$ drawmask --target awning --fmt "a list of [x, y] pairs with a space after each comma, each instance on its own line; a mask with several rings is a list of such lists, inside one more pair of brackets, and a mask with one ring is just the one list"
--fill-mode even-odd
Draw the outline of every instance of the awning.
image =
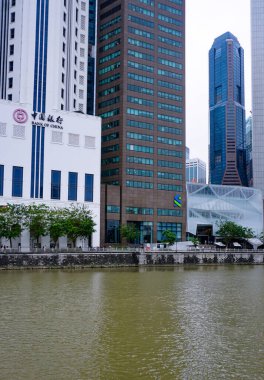
[[241, 244], [240, 244], [237, 242], [233, 242], [233, 246], [236, 247], [241, 248], [242, 247]]
[[226, 247], [224, 246], [226, 245], [221, 242], [215, 242], [214, 244], [219, 247]]

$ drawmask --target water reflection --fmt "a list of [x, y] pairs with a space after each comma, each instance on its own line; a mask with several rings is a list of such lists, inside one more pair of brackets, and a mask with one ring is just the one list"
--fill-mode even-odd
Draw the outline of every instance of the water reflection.
[[1, 330], [0, 353], [1, 379], [189, 379], [263, 379], [264, 367], [264, 305], [263, 301], [264, 287], [264, 266], [228, 266], [192, 267], [183, 267], [116, 269], [77, 271], [30, 271], [0, 272], [0, 326]]

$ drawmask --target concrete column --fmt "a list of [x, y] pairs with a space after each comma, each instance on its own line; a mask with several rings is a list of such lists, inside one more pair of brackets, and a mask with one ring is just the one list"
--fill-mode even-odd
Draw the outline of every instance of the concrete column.
[[64, 237], [60, 237], [59, 240], [59, 249], [67, 249], [67, 238], [65, 235]]
[[23, 230], [21, 234], [21, 252], [30, 252], [30, 234], [28, 230]]
[[42, 236], [41, 239], [41, 250], [44, 246], [44, 250], [51, 248], [50, 247], [50, 236], [48, 235], [46, 236]]

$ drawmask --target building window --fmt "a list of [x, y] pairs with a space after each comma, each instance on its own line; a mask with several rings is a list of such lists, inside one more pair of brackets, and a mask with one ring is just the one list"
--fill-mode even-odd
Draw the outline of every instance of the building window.
[[24, 139], [25, 137], [25, 126], [21, 125], [14, 125], [13, 128], [13, 137], [17, 138], [21, 138]]
[[12, 101], [12, 94], [8, 94], [8, 100], [11, 101]]
[[12, 180], [12, 196], [17, 197], [22, 197], [23, 189], [23, 167], [19, 167], [15, 166], [13, 167]]
[[77, 196], [78, 178], [78, 173], [76, 172], [69, 172], [68, 175], [68, 200], [77, 201]]
[[61, 98], [64, 98], [64, 89], [61, 89]]
[[64, 83], [65, 79], [65, 75], [66, 74], [62, 73], [62, 83]]
[[8, 78], [8, 88], [13, 88], [13, 78], [11, 77], [12, 78]]
[[53, 170], [51, 172], [51, 199], [60, 199], [61, 185], [61, 171]]
[[3, 196], [4, 182], [4, 165], [0, 165], [0, 196]]
[[12, 12], [11, 15], [10, 20], [11, 22], [15, 22], [15, 12]]
[[11, 61], [9, 63], [9, 72], [13, 72], [14, 63], [15, 62]]
[[10, 30], [10, 37], [12, 40], [15, 36], [15, 29], [13, 28], [11, 29]]
[[10, 55], [14, 55], [14, 45], [10, 45], [9, 48], [9, 53]]
[[0, 136], [6, 136], [6, 123], [1, 123], [0, 121]]
[[159, 222], [158, 222], [157, 225], [157, 241], [160, 242], [164, 240], [163, 232], [167, 230], [169, 230], [175, 234], [178, 241], [179, 240], [181, 239], [182, 231], [182, 224], [180, 223]]
[[79, 134], [75, 134], [69, 133], [68, 138], [68, 144], [74, 146], [79, 146], [79, 142], [80, 136]]
[[63, 52], [65, 52], [66, 46], [64, 42], [63, 43], [62, 48]]
[[85, 148], [95, 148], [95, 137], [91, 136], [85, 136]]
[[11, 6], [15, 6], [16, 4], [16, 0], [11, 0]]
[[93, 191], [94, 175], [92, 174], [85, 174], [85, 189], [84, 200], [89, 202], [93, 202]]
[[63, 133], [59, 131], [52, 131], [52, 133], [51, 142], [54, 143], [62, 144], [63, 142]]
[[64, 22], [66, 22], [66, 13], [64, 11], [63, 18]]
[[62, 66], [64, 69], [65, 65], [65, 58], [62, 58]]

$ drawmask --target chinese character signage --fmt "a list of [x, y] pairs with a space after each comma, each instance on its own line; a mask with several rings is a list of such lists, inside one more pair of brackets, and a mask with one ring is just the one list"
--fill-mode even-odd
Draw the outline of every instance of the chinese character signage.
[[31, 115], [33, 120], [32, 119], [32, 124], [40, 126], [53, 128], [58, 129], [63, 129], [62, 122], [63, 122], [63, 118], [59, 116], [54, 116], [54, 115], [37, 112], [34, 111]]

